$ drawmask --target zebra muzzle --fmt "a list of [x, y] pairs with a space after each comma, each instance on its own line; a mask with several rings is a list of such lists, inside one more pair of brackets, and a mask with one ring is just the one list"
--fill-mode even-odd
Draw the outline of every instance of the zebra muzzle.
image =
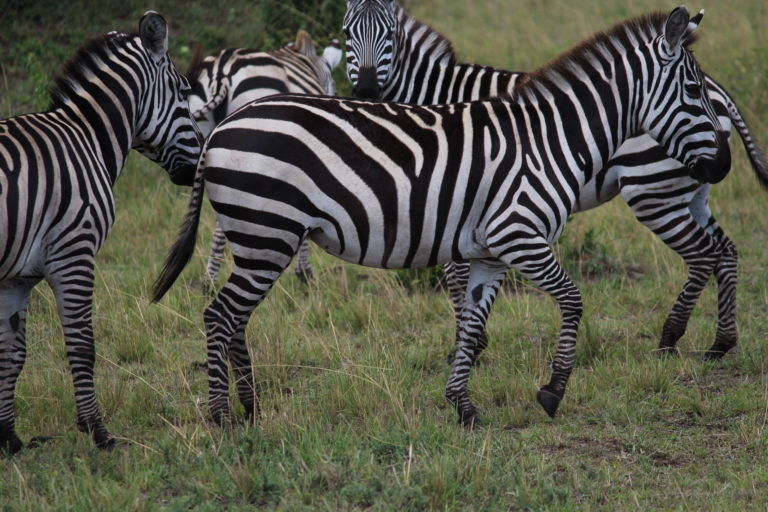
[[196, 169], [196, 164], [182, 164], [173, 167], [169, 172], [170, 179], [175, 185], [184, 186], [193, 186]]
[[731, 154], [728, 142], [728, 135], [724, 132], [717, 132], [717, 138], [718, 150], [715, 158], [700, 158], [693, 163], [689, 168], [689, 175], [693, 178], [700, 182], [713, 184], [721, 181], [726, 177], [730, 170], [731, 166]]
[[378, 81], [376, 68], [372, 67], [364, 67], [359, 70], [357, 83], [354, 86], [352, 92], [354, 97], [364, 99], [370, 99], [374, 100], [379, 99], [381, 91]]

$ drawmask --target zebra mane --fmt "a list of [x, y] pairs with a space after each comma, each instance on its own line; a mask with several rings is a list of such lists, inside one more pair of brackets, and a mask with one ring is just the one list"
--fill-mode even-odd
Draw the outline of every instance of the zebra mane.
[[196, 44], [194, 50], [193, 56], [191, 61], [185, 74], [186, 77], [191, 84], [197, 81], [204, 67], [204, 59], [202, 56], [202, 49], [200, 44]]
[[408, 14], [400, 5], [396, 3], [397, 15], [400, 20], [400, 29], [402, 33], [411, 34], [419, 34], [419, 46], [414, 46], [413, 50], [418, 51], [429, 51], [430, 55], [430, 59], [439, 60], [446, 58], [451, 61], [456, 61], [456, 56], [451, 41], [429, 25], [416, 19]]
[[[515, 94], [535, 83], [551, 83], [555, 75], [572, 74], [574, 68], [587, 68], [594, 67], [594, 55], [604, 55], [606, 49], [624, 48], [629, 49], [636, 47], [639, 41], [648, 41], [663, 34], [668, 14], [656, 11], [618, 23], [608, 30], [598, 32], [560, 55], [541, 67], [525, 75], [519, 79], [514, 90]], [[682, 45], [687, 48], [697, 40], [697, 32], [687, 34]]]
[[50, 98], [49, 111], [64, 105], [68, 99], [75, 95], [78, 84], [86, 83], [90, 80], [88, 68], [89, 64], [94, 63], [94, 57], [106, 62], [112, 54], [127, 41], [139, 36], [135, 33], [130, 34], [118, 32], [110, 32], [104, 35], [91, 39], [82, 45], [71, 59], [64, 64], [61, 74], [57, 77], [50, 91]]

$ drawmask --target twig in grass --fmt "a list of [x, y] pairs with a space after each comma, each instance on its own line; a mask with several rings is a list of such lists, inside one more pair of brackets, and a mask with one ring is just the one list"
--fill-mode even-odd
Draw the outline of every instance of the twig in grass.
[[168, 398], [168, 394], [162, 391], [156, 387], [151, 384], [144, 378], [108, 358], [102, 354], [96, 354], [100, 359], [105, 361], [117, 368], [123, 371], [129, 375], [137, 379], [143, 383], [148, 387], [155, 392], [160, 396], [164, 398]]

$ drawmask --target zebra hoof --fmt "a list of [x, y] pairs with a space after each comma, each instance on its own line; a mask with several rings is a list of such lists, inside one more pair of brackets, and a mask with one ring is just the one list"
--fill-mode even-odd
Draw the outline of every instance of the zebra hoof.
[[313, 277], [313, 272], [311, 269], [301, 270], [297, 269], [295, 273], [296, 277], [304, 284], [308, 284], [308, 283]]
[[718, 361], [722, 359], [725, 355], [726, 351], [719, 349], [715, 349], [714, 347], [704, 353], [703, 357], [703, 361]]
[[213, 297], [215, 294], [215, 287], [214, 282], [209, 279], [204, 277], [200, 282], [201, 291], [204, 296]]
[[194, 361], [188, 366], [194, 371], [203, 371], [207, 372], [208, 368], [208, 364], [207, 361]]
[[107, 451], [112, 451], [118, 444], [115, 438], [109, 434], [105, 430], [104, 432], [100, 432], [94, 435], [94, 440], [96, 447], [102, 450]]
[[483, 422], [480, 417], [477, 411], [470, 411], [459, 415], [458, 423], [463, 427], [471, 430], [478, 427], [482, 426]]
[[259, 406], [255, 404], [245, 408], [245, 424], [252, 426], [257, 425], [260, 414]]
[[549, 390], [544, 386], [537, 393], [537, 400], [543, 408], [550, 418], [554, 418], [560, 403], [561, 397]]
[[708, 351], [704, 353], [703, 359], [706, 361], [716, 361], [722, 359], [726, 354], [730, 350], [736, 345], [735, 337], [730, 340], [726, 342], [720, 341], [716, 341], [713, 345]]
[[673, 346], [661, 346], [655, 351], [659, 357], [668, 358], [678, 358], [680, 354], [677, 348]]
[[35, 436], [27, 443], [26, 448], [30, 448], [32, 449], [40, 447], [52, 441], [53, 437], [49, 436]]
[[19, 452], [24, 446], [23, 442], [16, 435], [14, 431], [10, 435], [6, 435], [0, 442], [0, 451], [8, 455], [13, 455]]

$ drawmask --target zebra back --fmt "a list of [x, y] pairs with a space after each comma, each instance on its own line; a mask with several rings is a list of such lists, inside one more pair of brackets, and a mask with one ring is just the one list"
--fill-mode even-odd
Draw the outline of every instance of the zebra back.
[[314, 43], [307, 32], [299, 31], [295, 42], [279, 49], [267, 52], [241, 48], [226, 49], [194, 62], [187, 74], [192, 84], [192, 92], [190, 96], [190, 107], [201, 131], [206, 135], [229, 114], [246, 103], [272, 94], [298, 93], [320, 95], [335, 95], [335, 85], [331, 72], [341, 59], [341, 51], [336, 40], [320, 55], [316, 55]]

